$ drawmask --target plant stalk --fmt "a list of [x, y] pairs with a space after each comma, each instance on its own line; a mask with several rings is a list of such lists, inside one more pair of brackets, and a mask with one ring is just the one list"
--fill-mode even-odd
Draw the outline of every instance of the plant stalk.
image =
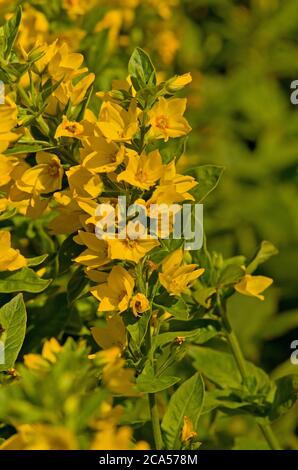
[[272, 450], [282, 450], [282, 449], [270, 425], [271, 424], [259, 423], [258, 423], [261, 430], [268, 444]]
[[155, 447], [156, 450], [160, 450], [163, 448], [163, 444], [161, 432], [160, 425], [159, 415], [156, 401], [156, 397], [154, 393], [148, 393], [150, 410], [152, 424]]
[[[157, 403], [156, 398], [156, 393], [148, 393], [149, 404], [152, 426], [153, 434], [155, 446], [155, 450], [159, 450], [163, 449], [163, 443], [160, 425], [160, 421]], [[146, 335], [146, 346], [148, 357], [152, 361], [152, 366], [154, 369], [154, 358], [152, 352], [151, 328], [149, 323]], [[151, 315], [152, 313], [152, 305], [151, 307]]]
[[[226, 329], [226, 336], [228, 341], [234, 358], [240, 373], [244, 385], [247, 383], [249, 378], [246, 367], [245, 359], [242, 352], [237, 336], [233, 330], [231, 325], [227, 316], [226, 308], [219, 301], [219, 306], [224, 324]], [[282, 449], [269, 423], [262, 423], [258, 422], [258, 425], [264, 436], [271, 450], [282, 450]]]

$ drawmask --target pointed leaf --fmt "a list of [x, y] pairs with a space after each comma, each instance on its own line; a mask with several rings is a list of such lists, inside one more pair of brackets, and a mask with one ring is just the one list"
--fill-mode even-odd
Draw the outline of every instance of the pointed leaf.
[[14, 367], [14, 365], [19, 353], [25, 337], [27, 316], [22, 294], [19, 294], [6, 304], [0, 309], [0, 324], [3, 330], [0, 340], [2, 344], [0, 344], [0, 371], [4, 371]]
[[191, 421], [196, 431], [199, 418], [202, 410], [204, 398], [204, 385], [201, 374], [197, 373], [189, 379], [184, 382], [172, 396], [165, 415], [162, 422], [162, 429], [164, 433], [165, 444], [167, 449], [178, 450], [181, 448], [181, 434], [185, 417], [189, 418]]

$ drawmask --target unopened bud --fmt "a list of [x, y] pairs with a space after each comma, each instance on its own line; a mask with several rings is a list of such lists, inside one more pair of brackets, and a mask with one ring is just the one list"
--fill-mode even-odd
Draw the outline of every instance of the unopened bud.
[[192, 81], [191, 73], [187, 73], [182, 75], [174, 77], [174, 78], [169, 80], [167, 85], [167, 89], [170, 93], [174, 93], [179, 91], [181, 90]]

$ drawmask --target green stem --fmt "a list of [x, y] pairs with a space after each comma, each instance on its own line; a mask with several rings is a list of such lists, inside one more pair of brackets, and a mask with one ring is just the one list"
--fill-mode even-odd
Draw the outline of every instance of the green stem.
[[[160, 421], [157, 403], [156, 398], [156, 393], [148, 393], [149, 404], [152, 426], [155, 447], [156, 450], [160, 450], [163, 449], [163, 443], [161, 431], [160, 426]], [[152, 351], [151, 330], [149, 323], [146, 338], [146, 347], [148, 356], [152, 363], [152, 367], [154, 368], [154, 359]], [[151, 308], [151, 314], [152, 312], [152, 306]]]
[[163, 444], [160, 426], [159, 414], [157, 405], [156, 401], [156, 397], [154, 393], [149, 393], [148, 396], [149, 397], [149, 401], [150, 411], [152, 424], [155, 447], [156, 450], [160, 450], [163, 448]]
[[36, 119], [36, 121], [38, 124], [41, 130], [44, 134], [45, 136], [49, 136], [49, 128], [46, 122], [42, 116], [40, 114]]
[[29, 110], [32, 106], [32, 104], [27, 94], [23, 88], [19, 83], [18, 85], [17, 83], [16, 88], [19, 94], [25, 103], [28, 106]]
[[270, 425], [271, 424], [259, 423], [259, 426], [268, 444], [272, 450], [282, 450], [282, 449]]
[[245, 361], [237, 338], [234, 332], [235, 331], [231, 331], [226, 333], [226, 335], [230, 345], [232, 351], [236, 362], [244, 384], [246, 383], [248, 376], [247, 377], [246, 366]]
[[[219, 300], [218, 303], [226, 331], [226, 336], [228, 341], [236, 363], [237, 365], [244, 385], [248, 383], [249, 376], [247, 372], [245, 359], [242, 352], [238, 339], [234, 332], [227, 316], [226, 308]], [[269, 423], [262, 423], [258, 422], [258, 425], [262, 432], [271, 450], [282, 450], [275, 435]]]

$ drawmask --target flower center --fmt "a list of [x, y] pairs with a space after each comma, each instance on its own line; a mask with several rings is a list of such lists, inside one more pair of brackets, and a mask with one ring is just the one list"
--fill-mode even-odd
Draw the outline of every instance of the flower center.
[[137, 179], [141, 182], [146, 182], [148, 178], [148, 176], [146, 172], [145, 173], [142, 169], [138, 171], [136, 175]]
[[175, 279], [171, 279], [170, 284], [171, 291], [172, 290], [176, 290], [180, 288], [181, 286], [179, 282], [180, 281], [178, 281]]
[[67, 131], [73, 134], [75, 134], [80, 133], [80, 129], [78, 125], [74, 124], [68, 124], [70, 125], [66, 125], [65, 128]]
[[169, 121], [167, 117], [163, 115], [161, 115], [156, 117], [156, 127], [157, 127], [161, 129], [167, 129], [169, 126]]
[[53, 162], [53, 163], [49, 165], [48, 170], [49, 175], [53, 177], [57, 177], [59, 174], [59, 165], [57, 163]]

